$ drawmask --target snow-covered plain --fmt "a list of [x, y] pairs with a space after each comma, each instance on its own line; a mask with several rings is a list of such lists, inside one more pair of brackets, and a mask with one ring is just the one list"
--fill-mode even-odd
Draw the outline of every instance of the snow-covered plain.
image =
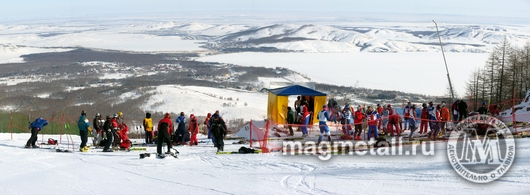
[[[199, 58], [200, 61], [228, 63], [246, 66], [267, 67], [271, 68], [284, 67], [296, 71], [309, 77], [315, 82], [348, 86], [355, 86], [358, 80], [358, 87], [399, 91], [429, 95], [444, 95], [448, 86], [446, 71], [442, 53], [432, 52], [375, 53], [360, 52], [356, 53], [267, 53], [245, 52], [210, 56]], [[488, 57], [488, 53], [454, 53], [446, 52], [446, 57], [453, 87], [457, 94], [464, 95], [465, 91], [465, 84], [469, 79], [469, 75], [479, 67], [483, 67]]]
[[[480, 193], [497, 194], [529, 194], [530, 160], [530, 138], [516, 139], [517, 154], [511, 168], [504, 176], [489, 184], [478, 184], [472, 183], [459, 176], [450, 165], [447, 156], [444, 142], [437, 143], [433, 156], [334, 156], [328, 161], [321, 161], [315, 156], [286, 156], [278, 152], [266, 154], [249, 154], [219, 155], [215, 154], [215, 149], [201, 137], [199, 141], [205, 141], [196, 147], [177, 147], [181, 154], [178, 159], [171, 158], [161, 159], [153, 158], [139, 159], [139, 152], [127, 152], [101, 153], [98, 148], [86, 153], [60, 153], [47, 149], [26, 149], [22, 148], [30, 134], [14, 134], [13, 141], [8, 133], [0, 133], [0, 170], [0, 194], [162, 194], [351, 194], [476, 194]], [[49, 138], [60, 139], [57, 135], [39, 135], [39, 141]], [[227, 145], [225, 150], [235, 151], [243, 145]], [[77, 148], [81, 139], [74, 135], [75, 144]], [[149, 147], [147, 152], [155, 152], [157, 147]]]

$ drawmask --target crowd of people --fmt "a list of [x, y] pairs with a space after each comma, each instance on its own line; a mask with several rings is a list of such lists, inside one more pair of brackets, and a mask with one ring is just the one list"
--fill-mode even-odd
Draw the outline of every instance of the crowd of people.
[[[366, 130], [368, 140], [374, 137], [377, 141], [378, 135], [400, 136], [404, 130], [410, 130], [409, 139], [412, 139], [413, 134], [419, 129], [419, 136], [426, 135], [433, 140], [444, 134], [450, 129], [448, 124], [452, 122], [455, 124], [467, 117], [469, 112], [466, 102], [458, 99], [450, 108], [443, 101], [435, 106], [433, 102], [423, 103], [420, 108], [410, 102], [405, 106], [402, 113], [396, 113], [391, 104], [383, 106], [378, 103], [376, 107], [359, 105], [355, 108], [348, 103], [342, 107], [332, 99], [316, 113], [314, 109], [314, 98], [298, 96], [294, 104], [295, 109], [287, 108], [287, 119], [289, 135], [294, 136], [293, 126], [298, 126], [302, 133], [302, 137], [307, 137], [309, 124], [313, 124], [312, 117], [315, 113], [319, 122], [320, 135], [318, 139], [318, 143], [322, 142], [323, 135], [327, 135], [328, 141], [332, 142], [327, 122], [339, 123], [344, 134], [342, 138], [347, 139], [361, 140], [361, 133]], [[184, 112], [180, 112], [173, 123], [170, 113], [165, 113], [163, 118], [158, 122], [156, 130], [150, 113], [146, 113], [143, 123], [143, 128], [145, 132], [145, 144], [157, 144], [157, 154], [162, 155], [162, 145], [166, 142], [168, 153], [172, 146], [187, 145], [198, 145], [199, 122], [197, 117], [193, 114], [189, 114], [189, 125]], [[131, 143], [127, 136], [128, 128], [124, 121], [122, 112], [110, 115], [103, 119], [101, 114], [97, 112], [91, 124], [86, 113], [83, 109], [78, 121], [78, 125], [81, 142], [79, 151], [84, 152], [89, 150], [87, 144], [89, 132], [94, 137], [92, 145], [103, 147], [103, 152], [112, 152], [116, 150], [130, 147]], [[224, 142], [227, 132], [227, 126], [217, 110], [213, 115], [209, 112], [203, 124], [208, 130], [208, 139], [211, 139], [218, 152], [224, 150]], [[47, 120], [40, 117], [30, 124], [31, 136], [26, 144], [25, 148], [36, 148], [37, 133], [48, 124]], [[497, 116], [499, 112], [499, 108], [495, 105], [488, 108], [485, 101], [476, 113]]]
[[[151, 113], [146, 113], [143, 123], [143, 128], [145, 132], [145, 144], [157, 144], [157, 155], [165, 155], [170, 152], [171, 146], [185, 145], [189, 143], [190, 146], [198, 145], [199, 122], [197, 117], [191, 113], [189, 117], [189, 125], [184, 112], [181, 112], [174, 122], [171, 120], [171, 113], [165, 113], [163, 118], [160, 120], [155, 129]], [[124, 121], [122, 112], [110, 115], [103, 119], [101, 113], [96, 113], [92, 122], [88, 119], [86, 110], [82, 110], [77, 124], [81, 141], [79, 148], [79, 152], [86, 152], [90, 150], [87, 144], [89, 133], [93, 135], [93, 141], [92, 145], [96, 147], [103, 147], [103, 152], [114, 152], [115, 150], [128, 149], [132, 146], [128, 136], [128, 128]], [[228, 131], [226, 124], [217, 110], [213, 115], [208, 112], [206, 120], [203, 123], [208, 130], [208, 139], [211, 139], [218, 152], [224, 150], [224, 140]], [[27, 148], [39, 148], [36, 144], [38, 132], [49, 123], [46, 119], [39, 117], [30, 124], [31, 135], [25, 146]], [[162, 148], [164, 142], [167, 147], [167, 152], [162, 153]]]
[[[341, 107], [336, 101], [331, 100], [317, 114], [319, 122], [320, 131], [319, 144], [326, 133], [330, 142], [329, 129], [326, 122], [330, 121], [336, 124], [340, 123], [343, 134], [342, 139], [362, 140], [361, 137], [362, 132], [366, 130], [366, 139], [368, 140], [374, 137], [377, 141], [378, 135], [400, 136], [404, 130], [410, 130], [409, 139], [413, 140], [412, 136], [419, 128], [418, 136], [426, 136], [433, 140], [435, 140], [444, 135], [447, 135], [447, 131], [451, 129], [449, 124], [455, 124], [468, 117], [470, 111], [465, 101], [459, 100], [455, 101], [452, 105], [448, 105], [443, 101], [436, 105], [432, 102], [422, 104], [420, 109], [418, 105], [408, 102], [403, 108], [403, 113], [396, 113], [391, 104], [385, 105], [377, 104], [376, 107], [359, 105], [355, 108], [348, 103]], [[287, 125], [290, 136], [294, 135], [293, 126], [298, 126], [302, 132], [302, 137], [308, 137], [308, 127], [313, 124], [310, 120], [315, 112], [309, 109], [310, 102], [303, 97], [298, 96], [294, 104], [295, 110], [294, 112], [291, 107], [287, 107]], [[498, 116], [499, 110], [497, 106], [493, 104], [490, 108], [486, 107], [487, 103], [483, 102], [481, 107], [477, 111], [478, 114], [489, 114], [494, 116]]]

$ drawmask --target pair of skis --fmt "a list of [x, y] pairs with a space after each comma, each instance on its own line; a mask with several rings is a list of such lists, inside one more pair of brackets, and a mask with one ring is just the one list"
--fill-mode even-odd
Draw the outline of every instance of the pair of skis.
[[[152, 156], [150, 155], [153, 154], [158, 156], [156, 157], [162, 159], [166, 157], [167, 155], [164, 154], [160, 155], [156, 154], [158, 153], [141, 153], [140, 155], [139, 153], [140, 159], [144, 159], [144, 158]], [[178, 158], [178, 154], [180, 154], [179, 151], [174, 148], [169, 149], [174, 151], [169, 152], [169, 154], [168, 155], [174, 157], [174, 158]]]

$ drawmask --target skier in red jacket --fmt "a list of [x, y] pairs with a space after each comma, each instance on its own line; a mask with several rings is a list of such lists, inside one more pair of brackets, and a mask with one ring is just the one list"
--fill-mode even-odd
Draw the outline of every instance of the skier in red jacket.
[[[397, 132], [397, 135], [400, 136], [402, 127], [402, 121], [401, 117], [397, 114], [394, 114], [389, 116], [389, 122], [387, 127], [389, 132], [390, 134], [391, 132], [391, 136], [394, 136], [394, 132]], [[395, 130], [394, 128], [395, 126]]]
[[355, 133], [355, 140], [361, 140], [361, 138], [360, 136], [362, 132], [363, 120], [365, 117], [364, 113], [362, 111], [362, 107], [359, 105], [357, 109], [357, 112], [356, 110], [354, 115]]
[[197, 136], [199, 129], [197, 118], [193, 115], [195, 114], [191, 114], [190, 117], [190, 121], [189, 130], [191, 134], [190, 142], [190, 146], [194, 145], [198, 145], [198, 141]]
[[173, 125], [170, 118], [171, 117], [169, 113], [164, 113], [164, 118], [159, 121], [158, 126], [158, 130], [157, 151], [157, 155], [160, 157], [165, 157], [165, 154], [162, 153], [162, 144], [164, 141], [167, 145], [167, 153], [170, 153], [170, 150], [172, 146], [170, 136], [171, 132], [173, 128]]
[[420, 131], [419, 133], [422, 134], [427, 133], [428, 129], [429, 116], [429, 112], [427, 108], [427, 104], [425, 103], [423, 103], [422, 106], [423, 107], [421, 112], [421, 116]]
[[[379, 104], [377, 104], [377, 110], [376, 110], [379, 116], [383, 116], [384, 108]], [[379, 120], [378, 125], [378, 130], [380, 130], [382, 125], [382, 120]]]

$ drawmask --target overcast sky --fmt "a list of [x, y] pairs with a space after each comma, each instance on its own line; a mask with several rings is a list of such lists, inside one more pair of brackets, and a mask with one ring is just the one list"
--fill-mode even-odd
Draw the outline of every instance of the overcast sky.
[[144, 0], [22, 0], [1, 0], [0, 5], [0, 19], [25, 18], [77, 17], [83, 16], [117, 14], [132, 15], [142, 13], [155, 13], [174, 14], [197, 13], [273, 13], [281, 12], [286, 13], [303, 13], [351, 14], [370, 13], [403, 14], [453, 15], [462, 16], [516, 18], [530, 18], [530, 0], [441, 0], [437, 1], [421, 0], [305, 0]]

